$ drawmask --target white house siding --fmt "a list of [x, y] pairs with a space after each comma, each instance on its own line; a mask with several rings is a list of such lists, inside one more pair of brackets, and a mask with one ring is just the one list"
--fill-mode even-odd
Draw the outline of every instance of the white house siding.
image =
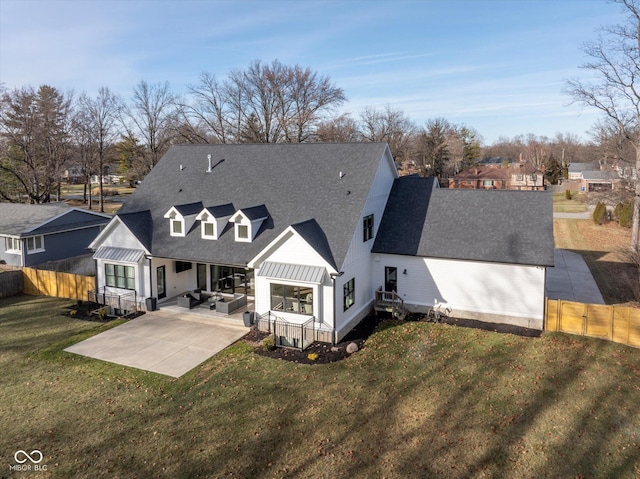
[[[340, 270], [344, 274], [336, 280], [335, 297], [336, 319], [336, 341], [340, 340], [371, 311], [373, 305], [374, 289], [372, 281], [371, 251], [393, 183], [397, 175], [393, 160], [387, 150], [379, 165], [363, 209], [354, 231], [350, 245], [343, 264]], [[343, 288], [346, 283], [355, 277], [355, 304], [346, 311], [343, 310]], [[370, 214], [374, 214], [374, 230], [373, 239], [363, 242], [363, 219]]]
[[404, 300], [407, 307], [411, 310], [423, 312], [440, 302], [453, 309], [453, 316], [464, 318], [477, 319], [490, 322], [511, 324], [542, 330], [544, 311], [544, 299], [545, 269], [541, 267], [439, 259], [383, 254], [374, 254], [373, 259], [373, 276], [376, 287], [384, 285], [385, 266], [396, 267], [398, 271], [398, 293]]
[[[100, 287], [105, 286], [106, 292], [110, 292], [116, 294], [126, 294], [131, 293], [131, 290], [122, 289], [110, 287], [106, 287], [105, 268], [104, 263], [119, 264], [135, 267], [135, 280], [137, 297], [139, 302], [143, 302], [144, 298], [152, 295], [149, 283], [149, 270], [148, 261], [143, 257], [138, 263], [96, 259], [97, 273], [97, 285]], [[96, 250], [100, 246], [108, 246], [140, 250], [144, 250], [143, 246], [131, 232], [123, 225], [119, 221], [114, 219], [106, 228], [111, 229], [110, 234], [104, 235], [100, 244], [93, 245]]]
[[[196, 263], [192, 263], [192, 269], [176, 273], [175, 270], [175, 261], [163, 258], [153, 258], [151, 263], [153, 268], [150, 277], [152, 284], [153, 296], [157, 296], [157, 268], [165, 265], [165, 285], [166, 297], [158, 301], [161, 301], [172, 298], [180, 294], [193, 288], [196, 283], [196, 278], [197, 270]], [[210, 268], [207, 264], [207, 270]]]
[[[271, 309], [271, 283], [291, 285], [305, 285], [313, 288], [313, 307], [314, 315], [321, 323], [320, 327], [324, 329], [334, 329], [333, 306], [331, 301], [332, 293], [332, 285], [328, 270], [325, 274], [323, 284], [318, 284], [268, 278], [260, 276], [260, 268], [256, 267], [254, 276], [255, 280], [255, 309], [258, 314], [265, 314]], [[325, 268], [331, 267], [304, 239], [295, 233], [291, 233], [288, 237], [284, 238], [282, 242], [275, 251], [268, 256], [261, 258], [260, 266], [264, 261], [312, 266], [319, 266]], [[308, 316], [277, 311], [276, 314], [284, 319], [294, 322], [302, 322], [307, 320]]]

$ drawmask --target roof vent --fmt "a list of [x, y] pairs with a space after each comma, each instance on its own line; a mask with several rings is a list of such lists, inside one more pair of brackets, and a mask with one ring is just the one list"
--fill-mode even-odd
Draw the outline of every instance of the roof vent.
[[342, 179], [346, 174], [344, 172], [340, 171], [339, 174], [339, 178]]
[[207, 173], [210, 173], [212, 170], [211, 158], [211, 154], [208, 154], [207, 156], [208, 162], [208, 166]]
[[184, 169], [183, 165], [181, 163], [180, 165], [180, 171], [183, 171]]

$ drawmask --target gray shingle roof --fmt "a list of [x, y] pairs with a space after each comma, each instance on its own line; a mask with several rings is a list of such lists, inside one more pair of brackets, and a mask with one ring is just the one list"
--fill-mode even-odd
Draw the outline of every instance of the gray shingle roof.
[[152, 226], [153, 224], [151, 215], [149, 211], [142, 211], [138, 212], [126, 213], [116, 215], [126, 225], [131, 232], [142, 244], [148, 251], [151, 251], [152, 241]]
[[373, 252], [440, 258], [545, 266], [553, 266], [553, 234], [552, 195], [547, 192], [498, 190], [476, 190], [435, 188], [432, 178], [403, 177], [396, 180], [389, 198], [373, 248]]
[[215, 218], [222, 218], [228, 216], [232, 216], [236, 211], [235, 207], [231, 203], [227, 203], [229, 204], [214, 206], [206, 207], [206, 210]]
[[64, 203], [32, 204], [0, 203], [0, 234], [18, 236], [22, 237], [63, 231], [73, 228], [88, 227], [108, 223], [109, 216], [89, 211], [77, 210]]
[[620, 177], [616, 172], [610, 171], [583, 171], [582, 173], [584, 180], [610, 180], [619, 179]]
[[179, 205], [175, 205], [175, 209], [183, 216], [195, 215], [203, 210], [203, 205], [201, 201], [192, 203]]
[[[148, 210], [151, 222], [149, 231], [152, 255], [169, 258], [232, 265], [245, 265], [289, 226], [314, 219], [326, 238], [326, 242], [337, 266], [342, 264], [379, 164], [387, 148], [386, 143], [366, 143], [326, 144], [307, 144], [213, 145], [184, 145], [172, 147], [147, 176], [131, 197], [122, 206], [119, 215]], [[221, 205], [232, 203], [235, 208], [242, 209], [265, 205], [269, 215], [252, 243], [235, 242], [233, 230], [227, 229], [218, 240], [205, 240], [201, 238], [199, 228], [194, 228], [183, 238], [170, 236], [168, 220], [162, 217], [171, 207], [200, 201], [206, 205]], [[207, 174], [208, 153], [216, 166]]]

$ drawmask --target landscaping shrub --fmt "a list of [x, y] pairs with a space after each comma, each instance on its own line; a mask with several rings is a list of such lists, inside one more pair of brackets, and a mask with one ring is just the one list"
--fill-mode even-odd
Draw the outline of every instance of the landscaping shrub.
[[617, 216], [620, 226], [628, 228], [632, 227], [633, 219], [633, 213], [634, 205], [632, 201], [628, 201], [619, 204], [623, 206], [621, 208], [618, 217]]
[[567, 200], [571, 200], [572, 199], [572, 195], [570, 190], [565, 190], [565, 196]]
[[270, 336], [265, 337], [262, 342], [262, 347], [264, 351], [270, 351], [275, 349], [275, 342], [274, 337], [270, 335]]
[[604, 224], [606, 221], [607, 213], [606, 204], [602, 202], [598, 202], [598, 203], [595, 208], [593, 215], [593, 219], [596, 224]]

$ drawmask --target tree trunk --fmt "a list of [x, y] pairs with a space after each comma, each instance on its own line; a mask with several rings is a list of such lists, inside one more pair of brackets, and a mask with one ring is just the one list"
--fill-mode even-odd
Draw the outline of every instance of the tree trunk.
[[632, 231], [631, 244], [631, 249], [634, 253], [639, 251], [638, 247], [640, 227], [640, 177], [637, 176], [640, 175], [640, 142], [635, 140], [634, 144], [636, 153], [636, 169], [635, 192], [634, 202]]

